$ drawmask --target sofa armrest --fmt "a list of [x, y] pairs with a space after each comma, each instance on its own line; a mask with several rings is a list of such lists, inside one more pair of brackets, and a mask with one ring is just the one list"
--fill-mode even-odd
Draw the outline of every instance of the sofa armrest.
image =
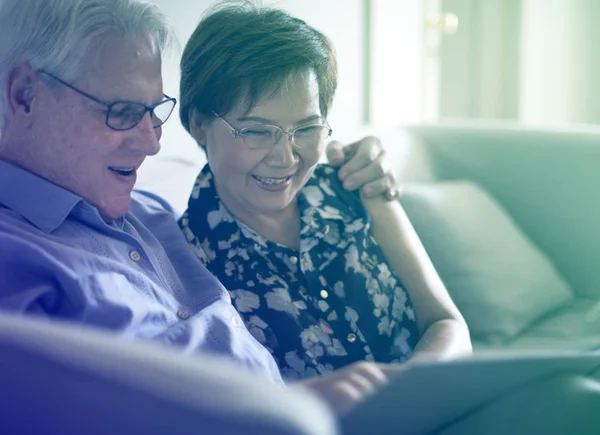
[[125, 341], [109, 334], [85, 329], [80, 326], [0, 313], [0, 415], [0, 432], [15, 435], [36, 433], [53, 434], [108, 434], [115, 435], [141, 433], [145, 435], [175, 433], [263, 434], [283, 435], [333, 434], [337, 431], [334, 419], [326, 406], [306, 392], [283, 388], [268, 383], [230, 362], [216, 358], [182, 355], [175, 349]]

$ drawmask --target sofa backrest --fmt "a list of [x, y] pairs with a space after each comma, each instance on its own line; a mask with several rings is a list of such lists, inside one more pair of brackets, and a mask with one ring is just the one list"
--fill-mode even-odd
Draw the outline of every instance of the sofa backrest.
[[[485, 189], [497, 199], [527, 234], [547, 255], [579, 295], [600, 296], [600, 199], [596, 191], [600, 185], [600, 127], [578, 127], [547, 129], [526, 128], [508, 124], [490, 124], [472, 123], [410, 126], [408, 130], [414, 137], [413, 144], [423, 148], [418, 154], [427, 156], [429, 168], [427, 176], [433, 175], [438, 180], [471, 180]], [[416, 178], [412, 174], [408, 180]]]

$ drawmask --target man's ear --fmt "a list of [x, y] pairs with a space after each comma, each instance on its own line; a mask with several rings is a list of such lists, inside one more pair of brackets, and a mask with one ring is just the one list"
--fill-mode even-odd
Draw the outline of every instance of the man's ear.
[[207, 121], [205, 117], [199, 113], [197, 109], [193, 108], [190, 115], [190, 132], [192, 136], [196, 141], [201, 148], [205, 148], [206, 144], [206, 131]]
[[31, 114], [39, 80], [37, 73], [33, 70], [29, 64], [25, 63], [20, 63], [11, 68], [7, 77], [6, 88], [6, 93], [8, 101], [8, 106], [12, 116], [16, 116], [20, 114], [27, 116]]

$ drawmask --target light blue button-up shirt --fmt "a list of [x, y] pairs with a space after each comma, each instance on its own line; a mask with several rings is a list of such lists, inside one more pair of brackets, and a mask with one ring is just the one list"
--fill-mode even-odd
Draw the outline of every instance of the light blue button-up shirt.
[[282, 383], [278, 369], [269, 352], [250, 335], [232, 304], [227, 291], [193, 254], [181, 232], [170, 207], [161, 199], [152, 195], [133, 192], [131, 211], [125, 216], [110, 223], [104, 222], [97, 209], [74, 194], [16, 166], [0, 161], [0, 309], [24, 313], [35, 313], [110, 330], [124, 338], [153, 340], [176, 346], [188, 352], [211, 352], [227, 356], [277, 383]]

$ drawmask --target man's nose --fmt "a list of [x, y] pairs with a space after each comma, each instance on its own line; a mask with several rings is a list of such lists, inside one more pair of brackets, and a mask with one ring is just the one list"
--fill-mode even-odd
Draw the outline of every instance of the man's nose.
[[140, 122], [132, 129], [136, 132], [136, 137], [134, 141], [132, 141], [131, 147], [143, 153], [149, 157], [158, 153], [160, 149], [160, 140], [162, 133], [162, 127], [154, 127], [152, 121], [152, 116], [150, 113], [146, 113]]

